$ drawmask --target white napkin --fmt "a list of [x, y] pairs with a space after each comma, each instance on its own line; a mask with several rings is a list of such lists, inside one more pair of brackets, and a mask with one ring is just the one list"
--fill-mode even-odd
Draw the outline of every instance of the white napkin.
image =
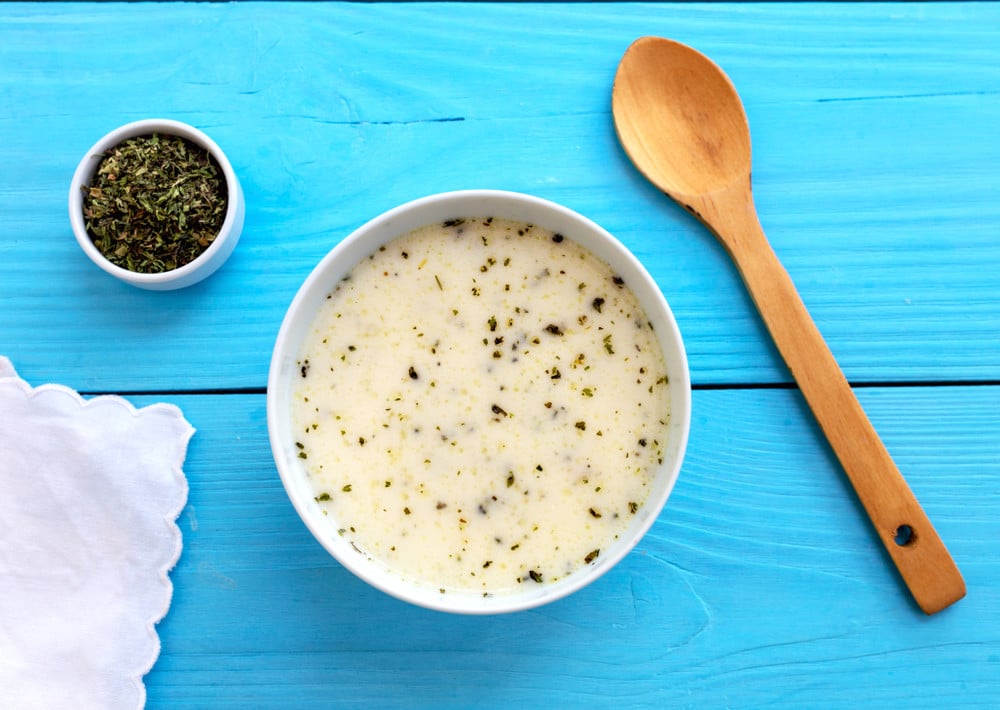
[[152, 667], [161, 649], [154, 625], [166, 615], [173, 590], [168, 574], [181, 555], [181, 533], [175, 522], [186, 502], [188, 490], [182, 467], [193, 428], [174, 405], [158, 404], [137, 410], [120, 396], [102, 396], [85, 400], [72, 390], [55, 384], [33, 388], [19, 378], [9, 360], [0, 356], [0, 707], [19, 709], [142, 708], [147, 698], [142, 678]]

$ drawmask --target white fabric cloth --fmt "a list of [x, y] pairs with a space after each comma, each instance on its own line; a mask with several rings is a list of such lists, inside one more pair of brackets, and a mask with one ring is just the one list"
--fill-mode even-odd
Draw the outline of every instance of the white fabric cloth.
[[137, 410], [121, 396], [100, 396], [85, 400], [69, 388], [57, 385], [30, 386], [18, 377], [9, 360], [0, 356], [0, 708], [32, 709], [143, 708], [147, 697], [142, 677], [151, 669], [161, 651], [155, 624], [167, 614], [173, 591], [168, 575], [181, 555], [182, 539], [176, 520], [187, 501], [188, 487], [182, 468], [193, 429], [176, 406], [160, 403]]

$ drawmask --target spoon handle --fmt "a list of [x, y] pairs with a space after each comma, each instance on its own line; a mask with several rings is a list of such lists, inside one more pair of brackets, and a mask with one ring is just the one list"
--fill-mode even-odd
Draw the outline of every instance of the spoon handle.
[[930, 615], [965, 597], [966, 586], [957, 566], [871, 424], [834, 357], [804, 305], [792, 281], [769, 244], [756, 215], [748, 180], [746, 186], [738, 185], [688, 205], [713, 231], [730, 253], [774, 341], [848, 477], [884, 545], [920, 608]]

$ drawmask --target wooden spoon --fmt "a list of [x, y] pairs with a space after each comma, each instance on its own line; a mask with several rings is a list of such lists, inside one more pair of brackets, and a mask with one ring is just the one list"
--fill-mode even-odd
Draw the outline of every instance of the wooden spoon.
[[930, 615], [961, 599], [967, 590], [959, 570], [872, 426], [798, 294], [796, 288], [767, 241], [756, 214], [751, 191], [751, 148], [748, 124], [740, 98], [727, 75], [707, 57], [685, 45], [661, 38], [643, 37], [632, 44], [621, 61], [615, 78], [612, 101], [614, 120], [620, 142], [633, 163], [646, 178], [704, 223], [728, 251], [776, 344], [857, 493], [878, 534], [921, 610]]

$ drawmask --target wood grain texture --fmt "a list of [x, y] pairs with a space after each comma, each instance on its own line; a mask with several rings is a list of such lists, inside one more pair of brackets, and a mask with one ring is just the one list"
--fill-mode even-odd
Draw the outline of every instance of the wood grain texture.
[[[70, 381], [91, 392], [263, 387], [270, 350], [285, 308], [311, 267], [355, 226], [402, 201], [450, 188], [489, 187], [526, 191], [561, 202], [608, 227], [647, 264], [669, 299], [685, 336], [696, 384], [790, 381], [729, 261], [708, 233], [636, 174], [616, 143], [610, 117], [610, 88], [616, 63], [633, 38], [647, 33], [673, 37], [705, 51], [726, 69], [744, 97], [754, 141], [755, 189], [763, 226], [851, 381], [993, 380], [1000, 369], [1000, 250], [996, 237], [1000, 197], [1000, 61], [994, 47], [1000, 7], [994, 4], [410, 4], [273, 3], [187, 4], [2, 4], [0, 14], [0, 190], [0, 347], [29, 379]], [[65, 206], [70, 175], [88, 147], [117, 124], [152, 115], [179, 118], [201, 127], [225, 148], [244, 184], [248, 212], [243, 240], [229, 263], [208, 282], [176, 294], [145, 294], [115, 282], [90, 265], [71, 238]]]
[[[920, 612], [896, 575], [796, 391], [696, 391], [690, 451], [671, 499], [648, 535], [622, 563], [585, 591], [535, 611], [490, 618], [455, 617], [413, 607], [373, 590], [345, 571], [312, 539], [283, 494], [267, 445], [263, 396], [173, 396], [197, 430], [185, 469], [190, 485], [189, 504], [179, 519], [186, 546], [172, 577], [176, 594], [169, 614], [159, 626], [162, 656], [146, 679], [150, 708], [210, 707], [607, 707], [612, 698], [615, 707], [808, 707], [845, 708], [885, 706], [991, 707], [1000, 693], [1000, 561], [993, 548], [1000, 533], [1000, 427], [995, 416], [998, 387], [864, 389], [859, 396], [964, 570], [970, 588], [967, 598], [929, 619]], [[138, 406], [161, 398], [132, 397]]]
[[[147, 680], [150, 708], [225, 707], [803, 707], [916, 706], [989, 708], [1000, 695], [1000, 425], [996, 379], [1000, 370], [1000, 137], [1000, 55], [995, 51], [1000, 5], [991, 3], [787, 4], [255, 3], [1, 3], [0, 12], [0, 350], [31, 383], [55, 381], [88, 392], [151, 392], [133, 402], [174, 401], [197, 428], [188, 457], [189, 503], [179, 521], [185, 540], [170, 612], [159, 626], [163, 653]], [[264, 394], [224, 394], [233, 387], [263, 391], [272, 344], [285, 309], [312, 266], [350, 231], [387, 208], [426, 194], [471, 186], [521, 190], [561, 202], [609, 228], [644, 261], [664, 291], [684, 333], [695, 383], [727, 388], [697, 391], [688, 458], [667, 508], [631, 556], [588, 590], [536, 611], [502, 618], [457, 618], [410, 607], [371, 589], [342, 569], [311, 538], [282, 491], [267, 444]], [[672, 37], [703, 50], [727, 70], [743, 96], [753, 136], [755, 193], [764, 228], [849, 379], [855, 382], [968, 382], [964, 385], [857, 389], [862, 404], [965, 575], [969, 596], [929, 620], [913, 605], [796, 390], [753, 388], [791, 381], [726, 254], [702, 227], [634, 172], [616, 142], [609, 109], [614, 66], [634, 38], [649, 34]], [[177, 293], [141, 293], [92, 268], [73, 240], [65, 211], [70, 175], [88, 147], [116, 125], [153, 115], [177, 118], [202, 128], [227, 150], [248, 198], [246, 229], [234, 257], [207, 282]]]

